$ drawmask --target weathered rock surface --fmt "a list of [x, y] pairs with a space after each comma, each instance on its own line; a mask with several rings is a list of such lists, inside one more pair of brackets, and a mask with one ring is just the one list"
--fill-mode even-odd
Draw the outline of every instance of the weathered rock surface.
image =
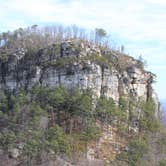
[[[135, 60], [129, 58], [131, 62], [125, 70], [119, 72], [117, 68], [113, 67], [111, 70], [96, 63], [92, 61], [87, 59], [83, 61], [79, 60], [81, 56], [82, 57], [87, 57], [94, 53], [99, 56], [103, 55], [101, 50], [93, 45], [89, 45], [85, 43], [77, 42], [67, 41], [58, 45], [48, 48], [40, 50], [36, 55], [32, 55], [27, 53], [21, 48], [17, 51], [9, 56], [9, 58], [5, 61], [0, 61], [0, 88], [7, 89], [11, 91], [14, 91], [21, 87], [27, 89], [29, 89], [35, 85], [38, 84], [45, 86], [55, 87], [59, 85], [62, 85], [68, 88], [76, 88], [85, 89], [90, 88], [94, 92], [94, 96], [98, 97], [102, 95], [113, 98], [117, 103], [120, 96], [124, 95], [132, 97], [136, 99], [140, 98], [140, 97], [146, 100], [149, 96], [154, 96], [157, 105], [158, 101], [153, 92], [151, 85], [153, 76], [150, 72], [146, 72], [142, 69], [136, 66]], [[75, 61], [69, 64], [60, 67], [52, 64], [54, 62], [55, 64], [58, 60], [74, 57]]]
[[[94, 54], [100, 57], [102, 56], [102, 51], [94, 45], [90, 45], [83, 43], [68, 41], [69, 42], [64, 42], [57, 46], [55, 51], [55, 46], [41, 50], [35, 55], [29, 54], [22, 48], [10, 55], [7, 60], [0, 61], [0, 88], [12, 91], [17, 91], [19, 88], [30, 89], [37, 84], [44, 86], [55, 87], [61, 85], [69, 89], [75, 88], [84, 89], [91, 89], [95, 99], [103, 95], [108, 98], [113, 98], [118, 104], [119, 98], [126, 95], [127, 99], [138, 101], [140, 98], [146, 100], [150, 97], [152, 97], [155, 103], [156, 109], [156, 117], [159, 116], [160, 105], [157, 97], [151, 85], [153, 81], [153, 74], [144, 70], [136, 65], [136, 61], [129, 57], [130, 63], [123, 71], [119, 71], [117, 67], [112, 66], [112, 68], [104, 67], [89, 58], [81, 60], [82, 57], [87, 57]], [[117, 138], [117, 129], [107, 125], [101, 125], [103, 131], [98, 143], [93, 143], [88, 146], [86, 160], [84, 161], [80, 161], [79, 165], [104, 165], [103, 161], [107, 160], [108, 156], [115, 157], [115, 154], [118, 154], [121, 148], [125, 148], [125, 141], [121, 140], [121, 143]], [[45, 130], [48, 126], [48, 118], [43, 116], [40, 120], [40, 129]], [[14, 159], [19, 157], [21, 148], [15, 148], [10, 150], [10, 156]], [[138, 131], [137, 123], [138, 117], [133, 121], [134, 125], [129, 126], [129, 130], [136, 132]], [[58, 157], [57, 160], [58, 165], [72, 165], [72, 164]], [[69, 63], [63, 64], [61, 60], [65, 61], [69, 58], [74, 58], [74, 61]], [[50, 161], [47, 165], [55, 165], [54, 161]], [[135, 108], [139, 116], [140, 109]], [[62, 64], [58, 65], [60, 61]]]

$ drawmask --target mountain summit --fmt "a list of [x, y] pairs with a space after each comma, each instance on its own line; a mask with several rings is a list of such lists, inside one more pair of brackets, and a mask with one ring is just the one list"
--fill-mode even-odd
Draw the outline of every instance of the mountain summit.
[[[152, 147], [151, 142], [157, 139], [163, 139], [163, 135], [159, 121], [160, 111], [160, 105], [156, 94], [152, 87], [155, 77], [153, 73], [144, 70], [144, 66], [142, 62], [131, 57], [119, 51], [111, 49], [104, 39], [106, 34], [104, 30], [100, 29], [96, 29], [94, 40], [88, 40], [79, 29], [75, 27], [66, 31], [61, 27], [51, 27], [44, 29], [38, 29], [36, 25], [26, 29], [19, 29], [13, 32], [1, 34], [0, 61], [0, 137], [0, 159], [3, 166], [10, 165], [12, 166], [21, 165], [33, 166], [40, 165], [104, 165], [108, 164], [115, 165], [145, 165], [149, 160], [152, 165], [160, 162], [162, 150], [156, 156], [155, 149], [160, 146], [156, 141]], [[155, 154], [155, 160], [153, 160]]]

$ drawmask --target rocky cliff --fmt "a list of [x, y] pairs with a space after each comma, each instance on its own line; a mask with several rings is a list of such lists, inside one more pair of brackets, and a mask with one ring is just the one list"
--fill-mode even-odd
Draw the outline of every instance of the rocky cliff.
[[[142, 114], [141, 106], [141, 102], [147, 102], [153, 98], [155, 105], [155, 114], [158, 119], [159, 115], [160, 105], [152, 86], [155, 76], [150, 72], [144, 71], [142, 62], [136, 60], [129, 56], [113, 50], [93, 44], [92, 43], [80, 40], [69, 40], [62, 42], [53, 44], [45, 48], [41, 48], [36, 51], [31, 50], [24, 47], [19, 47], [9, 54], [4, 58], [1, 58], [0, 65], [0, 89], [12, 94], [16, 94], [21, 88], [28, 92], [36, 85], [43, 87], [55, 88], [56, 87], [62, 86], [69, 90], [78, 88], [82, 91], [88, 89], [92, 90], [92, 97], [94, 106], [93, 109], [97, 107], [97, 100], [103, 97], [107, 99], [113, 99], [118, 107], [124, 98], [127, 106], [125, 109], [127, 115], [125, 120], [121, 123], [116, 117], [113, 121], [117, 125], [126, 126], [128, 134], [124, 133], [125, 137], [119, 135], [117, 127], [116, 127], [101, 121], [97, 118], [95, 123], [102, 130], [100, 137], [97, 141], [89, 141], [86, 147], [86, 156], [83, 161], [79, 161], [76, 165], [84, 165], [89, 162], [93, 165], [96, 163], [100, 163], [100, 165], [104, 165], [105, 161], [109, 163], [111, 161], [122, 151], [127, 149], [128, 138], [130, 138], [133, 132], [138, 134], [140, 129], [139, 124], [139, 120]], [[54, 125], [58, 122], [60, 125], [65, 126], [61, 123], [67, 123], [66, 116], [62, 114], [64, 119], [60, 122], [59, 118], [56, 122], [56, 116], [61, 116], [49, 111], [57, 108], [48, 108], [42, 107], [48, 109]], [[10, 151], [11, 158], [18, 159], [21, 153], [18, 147]], [[66, 162], [63, 157], [58, 156], [55, 163], [71, 164], [71, 162]], [[79, 125], [79, 118], [77, 116], [74, 120], [71, 116], [69, 121], [75, 121], [77, 128]], [[29, 109], [26, 103], [24, 110]], [[131, 113], [134, 114], [131, 119]], [[48, 118], [44, 117], [48, 122]], [[26, 119], [26, 114], [23, 121]], [[35, 107], [36, 110], [39, 107]]]
[[[55, 44], [48, 48], [41, 49], [34, 55], [27, 52], [22, 48], [17, 49], [17, 50], [9, 55], [8, 58], [0, 62], [0, 87], [7, 90], [14, 91], [20, 88], [29, 89], [33, 87], [34, 85], [39, 84], [43, 86], [55, 87], [61, 85], [69, 89], [77, 87], [81, 89], [92, 89], [95, 97], [100, 97], [102, 94], [108, 98], [112, 98], [118, 103], [120, 96], [124, 95], [130, 97], [137, 99], [142, 98], [146, 101], [149, 97], [153, 97], [157, 106], [159, 102], [154, 91], [152, 87], [153, 80], [155, 76], [151, 73], [144, 70], [137, 60], [130, 57], [114, 51], [108, 50], [103, 51], [98, 47], [82, 41], [66, 41], [59, 44]], [[104, 62], [102, 56], [105, 57]], [[110, 63], [111, 67], [108, 64]]]

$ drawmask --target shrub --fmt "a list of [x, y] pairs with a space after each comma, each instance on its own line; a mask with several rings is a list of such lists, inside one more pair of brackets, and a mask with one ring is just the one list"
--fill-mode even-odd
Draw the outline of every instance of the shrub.
[[166, 159], [162, 159], [159, 163], [159, 166], [166, 166]]
[[137, 165], [139, 166], [139, 163], [144, 154], [147, 152], [148, 148], [147, 142], [141, 138], [135, 138], [137, 139], [132, 139], [129, 144], [129, 148], [128, 155], [129, 165], [133, 166], [137, 166]]
[[0, 111], [4, 112], [8, 110], [8, 102], [7, 97], [3, 91], [1, 91], [0, 94]]
[[146, 102], [142, 102], [141, 106], [142, 114], [139, 121], [140, 126], [140, 130], [145, 130], [153, 132], [157, 131], [160, 127], [160, 123], [158, 119], [155, 116], [155, 104], [153, 100], [150, 100]]
[[53, 150], [56, 153], [64, 153], [69, 154], [71, 150], [69, 139], [65, 134], [61, 128], [57, 125], [56, 125], [52, 127], [48, 130], [48, 131], [46, 135], [46, 136], [48, 143], [49, 148]]
[[101, 133], [99, 127], [96, 126], [95, 123], [89, 123], [87, 124], [86, 125], [86, 126], [84, 130], [82, 135], [82, 139], [86, 141], [86, 142], [91, 140], [99, 138], [99, 137]]
[[5, 52], [3, 51], [4, 52], [0, 52], [0, 60], [2, 61], [6, 61], [7, 60], [9, 55]]
[[36, 157], [40, 152], [40, 149], [42, 145], [40, 143], [38, 139], [32, 138], [31, 139], [30, 138], [24, 147], [23, 152], [25, 157], [26, 156], [32, 158]]
[[73, 114], [71, 115], [76, 115], [78, 116], [90, 118], [92, 114], [92, 95], [90, 90], [86, 90], [81, 92], [80, 90], [76, 89], [74, 90], [69, 93], [68, 100], [66, 102], [67, 106], [69, 109], [69, 113]]
[[6, 150], [10, 147], [14, 145], [16, 140], [16, 136], [14, 132], [10, 130], [3, 130], [5, 131], [1, 131], [0, 134], [0, 146]]
[[119, 98], [119, 107], [122, 111], [126, 111], [128, 108], [128, 103], [125, 97], [123, 96]]
[[104, 97], [100, 97], [97, 102], [96, 110], [97, 116], [98, 117], [103, 121], [107, 121], [106, 122], [110, 120], [111, 120], [111, 116], [113, 118], [116, 114], [118, 109], [115, 103], [112, 98], [107, 99]]

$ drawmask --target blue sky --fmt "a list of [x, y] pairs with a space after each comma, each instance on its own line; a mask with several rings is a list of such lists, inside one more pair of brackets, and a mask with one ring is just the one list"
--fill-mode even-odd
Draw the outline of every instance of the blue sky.
[[131, 55], [137, 57], [141, 54], [143, 58], [147, 60], [148, 64], [147, 69], [153, 71], [157, 76], [157, 82], [154, 86], [158, 94], [161, 99], [166, 99], [165, 87], [166, 83], [166, 76], [164, 76], [166, 71], [166, 55], [165, 57], [166, 49], [166, 1], [162, 0], [100, 0], [0, 0], [0, 32], [8, 30], [18, 29], [16, 28], [30, 26], [34, 24], [41, 25], [50, 25], [56, 23], [60, 23], [68, 25], [73, 24], [84, 27], [92, 29], [99, 27], [106, 29], [108, 33], [110, 33], [114, 44], [121, 45], [121, 44], [125, 46], [125, 51]]

